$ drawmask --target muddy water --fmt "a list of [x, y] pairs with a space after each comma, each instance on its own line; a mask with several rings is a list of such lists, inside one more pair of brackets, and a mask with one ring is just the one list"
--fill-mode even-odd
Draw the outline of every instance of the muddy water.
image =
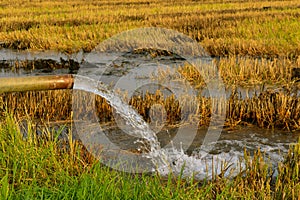
[[5, 49], [0, 49], [0, 77], [12, 77], [21, 76], [44, 75], [50, 75], [59, 74], [76, 73], [79, 67], [79, 63], [81, 60], [82, 54], [78, 53], [73, 55], [68, 55], [61, 53], [49, 51], [45, 52], [38, 52], [20, 51]]
[[[153, 130], [156, 134], [163, 152], [168, 155], [168, 160], [171, 165], [174, 174], [181, 173], [182, 166], [185, 166], [184, 177], [189, 177], [196, 172], [195, 178], [201, 180], [207, 178], [211, 178], [212, 174], [217, 174], [221, 172], [222, 168], [222, 163], [226, 163], [231, 166], [225, 176], [232, 177], [239, 173], [241, 169], [244, 165], [243, 161], [245, 149], [251, 155], [259, 149], [263, 154], [266, 162], [274, 171], [273, 175], [275, 178], [277, 174], [278, 162], [284, 161], [284, 156], [287, 154], [289, 147], [297, 142], [300, 136], [299, 132], [295, 133], [279, 130], [273, 130], [261, 129], [254, 127], [237, 127], [234, 129], [223, 129], [221, 136], [217, 142], [211, 143], [212, 147], [210, 152], [205, 152], [205, 147], [202, 146], [203, 139], [207, 133], [207, 128], [203, 127], [199, 127], [197, 131], [197, 135], [192, 134], [195, 130], [187, 125], [180, 130], [186, 132], [182, 138], [178, 138], [181, 142], [180, 144], [172, 142], [178, 132], [178, 127], [165, 127], [158, 131]], [[126, 155], [141, 155], [146, 153], [150, 150], [146, 143], [136, 142], [144, 139], [132, 136], [122, 131], [123, 127], [109, 124], [101, 124], [96, 123], [89, 124], [88, 131], [96, 130], [100, 127], [103, 132], [94, 134], [104, 134], [107, 142], [111, 143], [117, 148], [109, 147], [104, 154], [105, 157], [111, 156], [116, 157], [115, 153]], [[159, 170], [162, 176], [167, 175], [168, 171], [164, 171], [165, 167]], [[62, 134], [59, 138], [67, 140], [68, 136]], [[74, 139], [80, 139], [75, 130]], [[54, 129], [62, 131], [58, 124]], [[67, 125], [62, 133], [67, 133], [68, 126]], [[146, 158], [142, 162], [150, 162]], [[194, 141], [190, 145], [190, 140]], [[183, 152], [182, 149], [188, 149]], [[154, 128], [152, 125], [150, 128]]]
[[[154, 56], [147, 52], [141, 52], [124, 54], [120, 55], [111, 53], [107, 54], [104, 53], [100, 56], [97, 54], [79, 52], [75, 54], [66, 54], [53, 51], [36, 52], [24, 51], [19, 51], [7, 49], [0, 49], [0, 77], [12, 77], [21, 76], [44, 75], [67, 74], [77, 74], [80, 70], [80, 74], [103, 82], [107, 84], [115, 86], [121, 80], [125, 89], [135, 89], [135, 82], [146, 82], [154, 77], [160, 76], [156, 74], [153, 75], [153, 69], [158, 68], [164, 70], [173, 69], [183, 65], [187, 61], [179, 56], [173, 55], [164, 55]], [[258, 94], [269, 88], [275, 88], [272, 86], [267, 86], [263, 87], [257, 84], [257, 86], [247, 87], [238, 87], [236, 90], [242, 98], [248, 98]], [[202, 96], [209, 96], [210, 94], [208, 90], [204, 88], [200, 91]], [[227, 97], [231, 96], [232, 90], [227, 88], [226, 93]], [[181, 85], [179, 84], [171, 87], [180, 89]], [[215, 58], [215, 63], [218, 63], [219, 58]], [[153, 90], [159, 89], [155, 87]], [[281, 88], [277, 88], [277, 90], [281, 90]], [[123, 86], [119, 84], [118, 87]]]
[[[136, 89], [135, 82], [149, 80], [153, 80], [153, 68], [170, 66], [174, 68], [183, 64], [187, 61], [176, 55], [165, 55], [155, 56], [148, 52], [129, 53], [121, 55], [113, 54], [102, 54], [100, 60], [98, 55], [78, 53], [79, 54], [70, 55], [54, 52], [22, 52], [0, 49], [0, 77], [4, 77], [42, 75], [57, 74], [76, 73], [96, 79], [112, 86], [120, 86], [119, 82], [122, 80], [121, 89]], [[278, 130], [271, 130], [259, 129], [255, 127], [238, 127], [232, 130], [223, 129], [220, 139], [212, 145], [214, 145], [211, 152], [209, 152], [211, 156], [219, 155], [223, 158], [229, 161], [237, 161], [243, 154], [244, 148], [251, 152], [260, 148], [266, 155], [274, 165], [283, 158], [291, 144], [297, 142], [300, 132], [291, 133]], [[122, 147], [131, 151], [139, 151], [140, 147], [135, 143], [135, 139], [123, 133], [119, 128], [113, 127], [106, 127], [106, 133], [110, 140]], [[183, 130], [187, 131], [185, 137], [181, 139], [183, 146], [188, 145], [187, 151], [185, 153], [194, 157], [200, 156], [202, 149], [201, 145], [207, 130], [201, 126], [198, 130], [192, 144], [186, 144], [185, 141], [189, 141], [192, 130], [190, 130], [188, 126]], [[178, 129], [165, 126], [162, 130], [156, 131], [159, 141], [162, 147], [167, 146], [172, 140]], [[261, 86], [250, 88], [238, 88], [242, 97], [250, 97], [261, 92]], [[202, 90], [200, 95], [209, 96], [208, 90]], [[151, 90], [152, 86], [148, 86], [144, 89]], [[21, 63], [25, 66], [27, 62], [27, 67], [19, 67]], [[227, 96], [231, 94], [231, 90], [227, 90]], [[153, 91], [160, 88], [156, 85], [153, 89]], [[170, 91], [165, 90], [169, 95]], [[175, 149], [180, 149], [180, 146]]]
[[[283, 155], [287, 152], [290, 145], [297, 142], [300, 135], [300, 132], [291, 133], [287, 131], [262, 129], [253, 126], [247, 127], [240, 127], [242, 126], [229, 129], [224, 128], [218, 141], [210, 144], [214, 146], [210, 152], [212, 154], [216, 155], [222, 153], [232, 153], [240, 155], [243, 155], [244, 150], [246, 149], [252, 154], [259, 148], [261, 151], [266, 153], [266, 156], [270, 158], [274, 163], [281, 160]], [[197, 154], [197, 152], [201, 150], [201, 146], [204, 138], [207, 133], [207, 128], [203, 127], [198, 127], [196, 136], [194, 138], [194, 134], [188, 134], [195, 131], [187, 125], [183, 125], [184, 127], [181, 131], [187, 133], [179, 140], [183, 143], [176, 147], [177, 143], [173, 145], [178, 149], [187, 149], [185, 153], [189, 155]], [[131, 137], [124, 133], [121, 129], [114, 126], [114, 127], [105, 128], [107, 136], [115, 143], [119, 145], [124, 149], [135, 150], [140, 149], [139, 145], [135, 143], [136, 138]], [[156, 132], [157, 136], [162, 148], [169, 146], [178, 131], [178, 127], [165, 127], [161, 130]], [[190, 140], [194, 140], [190, 145]]]

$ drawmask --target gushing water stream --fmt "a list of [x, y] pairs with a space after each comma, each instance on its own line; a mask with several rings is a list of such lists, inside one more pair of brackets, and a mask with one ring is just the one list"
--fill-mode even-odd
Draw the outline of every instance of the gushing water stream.
[[[106, 99], [121, 117], [126, 121], [126, 125], [128, 125], [132, 128], [130, 132], [126, 131], [131, 135], [140, 139], [146, 140], [149, 147], [147, 154], [139, 155], [139, 157], [143, 156], [150, 159], [155, 169], [151, 170], [157, 170], [161, 175], [166, 175], [170, 172], [176, 174], [181, 173], [181, 170], [184, 169], [183, 174], [185, 176], [190, 176], [196, 174], [198, 178], [203, 178], [207, 175], [211, 174], [213, 172], [209, 172], [213, 166], [209, 166], [209, 162], [206, 162], [206, 158], [189, 156], [181, 149], [177, 149], [173, 146], [167, 150], [160, 147], [160, 144], [156, 135], [138, 113], [137, 113], [127, 104], [122, 101], [114, 92], [109, 90], [106, 85], [101, 82], [97, 82], [92, 79], [80, 76], [76, 76], [75, 80], [74, 89], [89, 92], [98, 95]], [[84, 132], [89, 134], [84, 134], [80, 133], [80, 139], [89, 147], [91, 140], [85, 140], [93, 130], [98, 128], [94, 126], [87, 126], [87, 124], [82, 125], [82, 123], [75, 126], [78, 131], [85, 130]], [[118, 148], [114, 145], [108, 144], [106, 150], [113, 150], [110, 148]], [[100, 131], [96, 134], [95, 134], [92, 140], [95, 141], [96, 137], [100, 137]], [[212, 158], [217, 163], [218, 158], [213, 156]], [[93, 151], [97, 145], [93, 144], [93, 148], [89, 148]], [[98, 142], [103, 144], [108, 142], [100, 141]], [[91, 130], [86, 130], [86, 127], [90, 127]], [[125, 170], [124, 165], [122, 168], [117, 168]], [[127, 159], [128, 155], [123, 158]], [[143, 167], [142, 165], [137, 167]], [[129, 170], [127, 166], [126, 170]], [[217, 172], [221, 170], [221, 167]], [[141, 173], [141, 170], [137, 171]], [[139, 163], [140, 164], [146, 164], [144, 163]]]
[[[106, 85], [101, 82], [96, 82], [95, 80], [81, 76], [76, 76], [75, 78], [73, 90], [80, 90], [93, 93], [94, 94], [99, 95], [107, 100], [112, 107], [115, 108], [116, 112], [125, 120], [127, 125], [132, 127], [130, 134], [135, 137], [145, 139], [149, 144], [150, 150], [146, 157], [150, 158], [155, 166], [167, 166], [168, 164], [166, 161], [167, 156], [164, 151], [161, 150], [160, 145], [155, 134], [149, 127], [147, 123], [143, 120], [141, 116], [137, 113], [127, 104], [122, 101], [118, 96], [108, 89]], [[83, 140], [85, 139], [81, 137]]]

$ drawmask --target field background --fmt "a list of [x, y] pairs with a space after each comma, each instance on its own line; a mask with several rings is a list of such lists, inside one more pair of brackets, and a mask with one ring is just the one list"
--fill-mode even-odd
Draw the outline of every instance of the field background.
[[174, 0], [169, 1], [161, 0], [154, 0], [88, 1], [83, 0], [65, 1], [15, 0], [11, 1], [1, 0], [0, 5], [0, 39], [2, 46], [18, 49], [28, 49], [41, 50], [50, 49], [68, 52], [75, 52], [81, 50], [90, 51], [100, 42], [117, 33], [139, 27], [160, 27], [174, 29], [190, 36], [201, 43], [212, 56], [236, 55], [242, 55], [266, 57], [287, 57], [297, 59], [300, 53], [300, 2], [296, 0], [271, 1], [257, 0]]
[[[291, 90], [295, 83], [291, 76], [292, 69], [300, 66], [300, 0], [269, 1], [265, 0], [136, 0], [109, 1], [79, 0], [70, 1], [18, 0], [0, 0], [0, 47], [31, 51], [55, 50], [67, 53], [72, 53], [80, 51], [89, 52], [102, 41], [118, 33], [140, 27], [159, 27], [173, 29], [188, 35], [199, 42], [213, 56], [219, 57], [219, 68], [226, 86], [235, 86], [277, 84]], [[156, 174], [128, 174], [116, 171], [102, 165], [90, 155], [80, 143], [72, 139], [71, 135], [64, 141], [59, 141], [58, 137], [62, 130], [54, 131], [48, 126], [44, 126], [40, 138], [36, 134], [36, 118], [44, 122], [63, 120], [67, 121], [71, 120], [71, 95], [68, 91], [50, 91], [0, 94], [0, 199], [300, 199], [300, 143], [292, 146], [284, 161], [278, 164], [278, 171], [274, 172], [264, 161], [264, 154], [258, 150], [252, 157], [246, 151], [244, 159], [246, 166], [235, 178], [229, 179], [222, 174], [215, 175], [209, 180], [198, 181], [171, 174], [166, 178]], [[232, 98], [228, 107], [227, 119], [230, 126], [243, 122], [250, 123], [267, 128], [279, 127], [288, 130], [298, 131], [300, 127], [300, 99], [288, 92], [268, 91], [262, 95], [251, 100], [247, 99]], [[182, 74], [200, 88], [202, 83], [200, 76], [186, 65], [181, 70]], [[199, 102], [189, 100], [187, 105], [195, 109], [200, 106], [204, 108], [209, 103], [206, 98]], [[100, 112], [110, 110], [109, 105], [100, 99]], [[210, 117], [210, 110], [201, 109], [202, 115]], [[72, 133], [72, 127], [68, 127], [67, 133]], [[28, 137], [23, 139], [24, 128]], [[150, 106], [150, 100], [143, 105]], [[137, 101], [137, 107], [142, 103]]]

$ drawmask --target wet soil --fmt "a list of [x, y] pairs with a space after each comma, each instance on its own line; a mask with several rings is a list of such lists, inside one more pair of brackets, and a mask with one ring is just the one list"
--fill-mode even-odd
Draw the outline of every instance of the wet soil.
[[80, 66], [80, 63], [72, 59], [66, 59], [60, 58], [60, 62], [52, 59], [46, 59], [24, 60], [0, 60], [0, 68], [2, 72], [15, 73], [23, 73], [27, 74], [29, 73], [33, 74], [42, 73], [49, 73], [63, 69], [67, 70], [66, 72], [70, 74], [76, 74]]

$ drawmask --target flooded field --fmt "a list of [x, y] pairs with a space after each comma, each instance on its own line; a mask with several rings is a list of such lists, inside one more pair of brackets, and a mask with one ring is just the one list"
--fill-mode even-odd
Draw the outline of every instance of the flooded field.
[[84, 1], [2, 0], [0, 7], [0, 199], [252, 199], [299, 199], [300, 193], [300, 45], [300, 0], [271, 1], [267, 0], [175, 0], [171, 1], [155, 0], [104, 0]]
[[[203, 142], [208, 130], [209, 121], [211, 110], [202, 110], [199, 125], [189, 127], [188, 123], [194, 123], [191, 116], [184, 118], [174, 111], [176, 107], [165, 110], [173, 92], [157, 84], [153, 85], [149, 84], [144, 88], [137, 88], [129, 102], [151, 127], [157, 137], [156, 143], [165, 151], [167, 156], [174, 163], [174, 169], [178, 169], [186, 162], [190, 162], [191, 166], [198, 166], [194, 168], [188, 168], [186, 173], [198, 171], [198, 179], [203, 179], [207, 174], [204, 169], [211, 160], [227, 162], [237, 166], [241, 165], [240, 161], [244, 154], [244, 149], [252, 153], [258, 149], [265, 153], [266, 160], [276, 169], [276, 164], [281, 161], [291, 145], [297, 142], [300, 135], [297, 121], [291, 122], [284, 121], [279, 123], [275, 120], [280, 120], [276, 114], [279, 108], [274, 107], [278, 98], [291, 98], [295, 101], [293, 111], [298, 113], [298, 91], [296, 86], [292, 93], [286, 88], [281, 88], [277, 85], [253, 85], [249, 87], [239, 86], [234, 88], [228, 85], [226, 91], [227, 113], [224, 128], [214, 127], [222, 131], [219, 140], [210, 144], [212, 148], [207, 152], [209, 156], [204, 161], [201, 156], [206, 148]], [[1, 49], [0, 54], [0, 77], [33, 76], [55, 74], [77, 74], [79, 70], [81, 75], [99, 80], [122, 95], [126, 89], [135, 89], [135, 83], [142, 81], [152, 83], [164, 77], [166, 72], [172, 68], [180, 71], [180, 67], [186, 65], [186, 60], [178, 56], [164, 52], [159, 52], [142, 50], [125, 54], [103, 54], [99, 55], [79, 53], [70, 55], [53, 52], [32, 52]], [[19, 96], [16, 94], [11, 97], [2, 94], [2, 101], [9, 101], [7, 105], [12, 107], [18, 105], [17, 100], [14, 104], [9, 98], [16, 98], [25, 104], [23, 98], [30, 97], [28, 103], [33, 105], [27, 105], [29, 110], [15, 110], [15, 114], [22, 118], [25, 112], [32, 114], [33, 118], [55, 121], [66, 120], [67, 125], [66, 130], [72, 127], [68, 121], [72, 120], [70, 115], [74, 96], [61, 91], [60, 100], [58, 100], [55, 91], [47, 95], [48, 101], [42, 94], [36, 95], [33, 91], [30, 95], [23, 92]], [[99, 127], [104, 128], [104, 133], [94, 133], [94, 137], [105, 137], [118, 146], [118, 150], [108, 146], [106, 151], [110, 157], [112, 152], [117, 152], [121, 150], [128, 153], [143, 153], [146, 147], [144, 143], [137, 143], [137, 138], [146, 139], [144, 135], [132, 136], [115, 124], [111, 106], [102, 100], [95, 100], [102, 109], [97, 111], [98, 119], [86, 117], [76, 118], [76, 120], [100, 121], [89, 126], [89, 132], [93, 132]], [[267, 104], [276, 110], [262, 121], [250, 115], [251, 111], [241, 115], [242, 110], [259, 103]], [[209, 103], [210, 94], [206, 87], [197, 88], [197, 95], [202, 101], [202, 106]], [[89, 116], [92, 109], [80, 102], [78, 106], [85, 107], [76, 116]], [[172, 82], [172, 87], [189, 93], [176, 82]], [[54, 104], [45, 104], [43, 108], [35, 107], [41, 102], [45, 103], [54, 100]], [[190, 111], [194, 107], [198, 107], [197, 104], [187, 103]], [[214, 62], [219, 69], [218, 64], [222, 58], [215, 58]], [[151, 111], [156, 116], [162, 116], [156, 119], [151, 118]], [[154, 108], [159, 102], [163, 102], [162, 107]], [[43, 109], [40, 116], [35, 110]], [[73, 133], [75, 139], [80, 139], [77, 134]], [[215, 173], [220, 173], [222, 169], [217, 168]], [[155, 100], [146, 100], [153, 95]], [[181, 136], [177, 137], [180, 125]], [[114, 122], [111, 126], [107, 126], [107, 122]], [[154, 75], [153, 68], [159, 69]], [[269, 123], [263, 121], [269, 118]], [[298, 115], [293, 119], [299, 120]], [[172, 104], [176, 105], [176, 98]], [[54, 114], [55, 118], [51, 116], [50, 112]], [[172, 141], [176, 135], [176, 142]], [[50, 106], [48, 111], [46, 105]], [[268, 115], [269, 110], [264, 115]], [[143, 111], [146, 107], [147, 112]], [[270, 119], [274, 117], [279, 119]], [[59, 115], [56, 110], [60, 111]]]

